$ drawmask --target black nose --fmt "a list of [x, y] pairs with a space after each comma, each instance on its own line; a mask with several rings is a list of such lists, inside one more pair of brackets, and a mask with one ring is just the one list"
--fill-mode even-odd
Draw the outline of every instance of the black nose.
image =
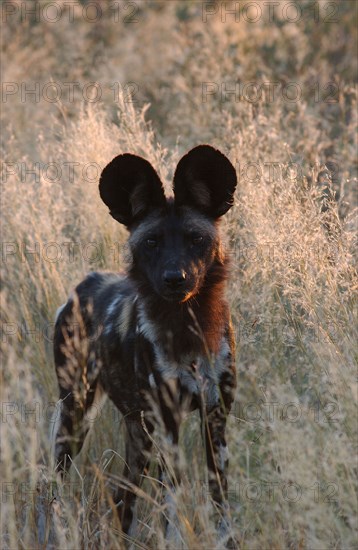
[[166, 270], [163, 275], [164, 281], [166, 285], [172, 288], [176, 288], [182, 285], [185, 281], [186, 276], [184, 270]]

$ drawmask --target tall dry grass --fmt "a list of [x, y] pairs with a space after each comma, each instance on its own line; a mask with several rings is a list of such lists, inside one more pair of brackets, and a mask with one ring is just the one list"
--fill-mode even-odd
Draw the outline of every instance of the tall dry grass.
[[[223, 224], [233, 259], [229, 293], [237, 335], [238, 392], [228, 426], [230, 453], [230, 504], [234, 534], [241, 548], [313, 549], [354, 548], [357, 542], [356, 455], [357, 416], [356, 345], [356, 264], [355, 260], [356, 112], [355, 3], [341, 2], [337, 23], [313, 22], [309, 16], [291, 25], [281, 18], [271, 24], [266, 17], [254, 24], [228, 18], [224, 24], [218, 15], [204, 22], [201, 2], [139, 2], [136, 24], [114, 21], [107, 3], [100, 3], [105, 14], [97, 26], [82, 18], [82, 3], [76, 3], [74, 22], [10, 19], [3, 30], [4, 82], [98, 82], [106, 92], [95, 105], [76, 96], [74, 102], [22, 101], [17, 94], [8, 97], [3, 115], [3, 234], [2, 337], [3, 365], [1, 373], [2, 548], [125, 548], [113, 508], [110, 486], [119, 481], [123, 462], [122, 421], [108, 401], [94, 423], [92, 433], [64, 485], [55, 479], [52, 468], [50, 435], [57, 394], [51, 347], [52, 324], [55, 312], [73, 286], [91, 269], [122, 269], [126, 266], [125, 231], [109, 217], [98, 196], [97, 173], [113, 156], [125, 151], [143, 155], [158, 169], [168, 192], [178, 158], [193, 145], [206, 141], [225, 151], [237, 167], [239, 181], [236, 202]], [[214, 517], [206, 485], [198, 418], [194, 415], [186, 419], [182, 434], [184, 485], [177, 496], [183, 548], [217, 548]], [[139, 528], [135, 548], [165, 548], [159, 520], [164, 511], [152, 469], [139, 496]], [[276, 82], [297, 82], [302, 90], [301, 100], [292, 103], [279, 94], [273, 102], [265, 92], [257, 103], [220, 94], [221, 85]], [[128, 87], [114, 99], [108, 88], [115, 81], [136, 83], [134, 103], [128, 101]], [[318, 81], [320, 92], [329, 81], [337, 84], [339, 90], [331, 103], [324, 94], [316, 98], [311, 91]], [[216, 83], [219, 88], [204, 101], [205, 83]], [[32, 175], [22, 173], [23, 167], [36, 170]]]

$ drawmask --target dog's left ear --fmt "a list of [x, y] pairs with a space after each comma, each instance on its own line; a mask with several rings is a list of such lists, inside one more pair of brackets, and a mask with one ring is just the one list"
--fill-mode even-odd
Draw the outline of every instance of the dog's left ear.
[[233, 197], [237, 182], [236, 171], [228, 158], [219, 151], [208, 145], [200, 145], [188, 152], [179, 162], [176, 169], [174, 177], [174, 188], [175, 204], [178, 206], [190, 206], [198, 210], [204, 214], [215, 219], [226, 213], [233, 206]]

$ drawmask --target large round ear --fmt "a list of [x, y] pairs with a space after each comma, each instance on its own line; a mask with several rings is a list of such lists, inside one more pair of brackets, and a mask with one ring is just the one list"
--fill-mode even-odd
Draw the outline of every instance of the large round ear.
[[237, 182], [236, 172], [233, 166], [226, 156], [219, 151], [208, 145], [200, 145], [188, 152], [179, 162], [176, 169], [174, 177], [174, 186], [175, 204], [179, 206], [185, 205], [190, 206], [213, 218], [218, 218], [227, 212], [233, 204], [233, 196]]
[[140, 219], [154, 209], [164, 207], [166, 202], [162, 184], [157, 173], [149, 162], [138, 156], [130, 154], [123, 154], [114, 158], [103, 170], [100, 178], [99, 187], [100, 196], [104, 203], [108, 206], [111, 216], [118, 221], [128, 227]]

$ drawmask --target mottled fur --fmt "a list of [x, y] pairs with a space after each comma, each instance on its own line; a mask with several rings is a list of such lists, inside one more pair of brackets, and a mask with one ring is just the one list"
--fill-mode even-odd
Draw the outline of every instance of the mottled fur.
[[[225, 286], [228, 275], [228, 263], [219, 234], [218, 219], [231, 207], [236, 183], [235, 170], [225, 156], [209, 146], [199, 146], [191, 151], [179, 162], [174, 179], [174, 198], [166, 199], [158, 176], [148, 162], [132, 155], [119, 155], [103, 171], [100, 183], [100, 192], [113, 217], [127, 226], [130, 232], [129, 243], [132, 260], [127, 274], [91, 273], [79, 284], [66, 304], [59, 310], [55, 328], [54, 350], [56, 369], [60, 386], [61, 418], [56, 438], [56, 464], [64, 472], [70, 465], [70, 459], [81, 449], [88, 427], [85, 417], [99, 394], [105, 392], [124, 416], [127, 429], [125, 478], [137, 486], [150, 458], [151, 440], [149, 435], [155, 428], [155, 417], [152, 413], [153, 403], [159, 411], [167, 434], [175, 450], [178, 443], [180, 422], [184, 412], [199, 408], [203, 423], [210, 485], [214, 501], [224, 509], [227, 490], [227, 450], [225, 438], [225, 426], [236, 386], [234, 359], [235, 346], [228, 305], [225, 298]], [[124, 531], [133, 532], [135, 494], [129, 490], [119, 490], [115, 497]], [[172, 483], [178, 482], [180, 476], [177, 470]]]

